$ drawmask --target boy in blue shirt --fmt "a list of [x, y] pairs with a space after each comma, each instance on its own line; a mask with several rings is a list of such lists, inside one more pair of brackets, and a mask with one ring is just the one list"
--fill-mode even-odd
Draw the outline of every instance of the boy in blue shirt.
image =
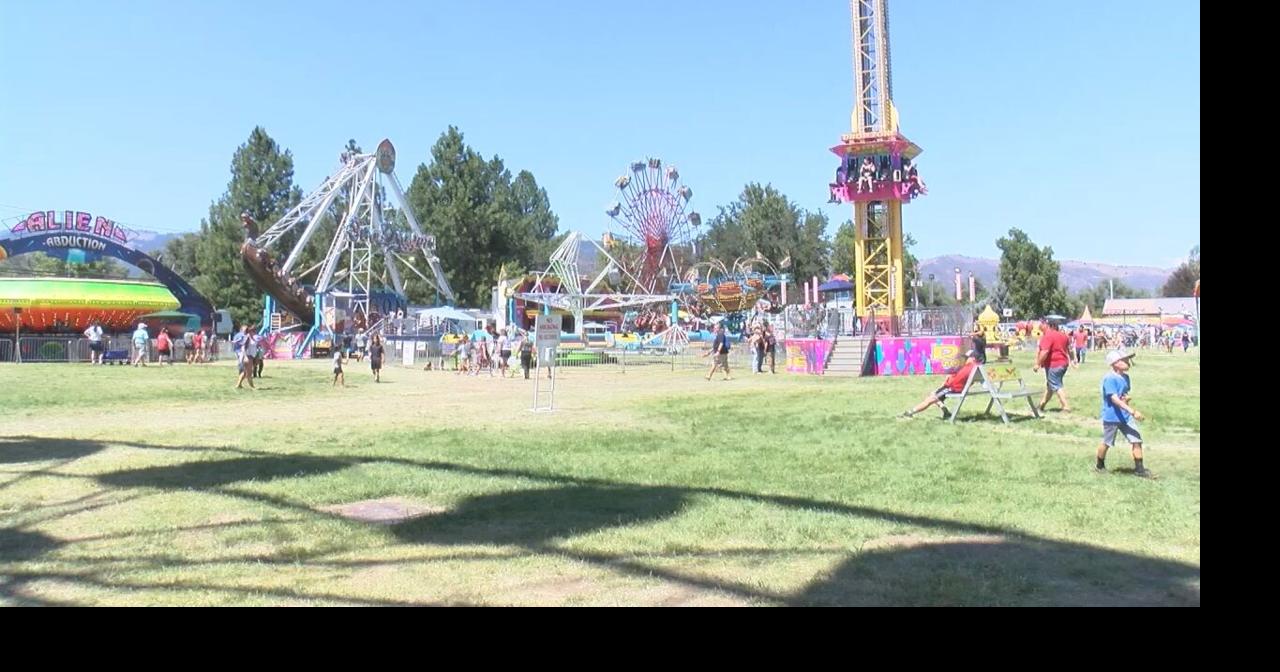
[[1105, 459], [1108, 450], [1115, 442], [1115, 437], [1119, 433], [1130, 443], [1135, 466], [1133, 475], [1145, 478], [1154, 477], [1143, 465], [1142, 438], [1133, 420], [1145, 420], [1144, 415], [1129, 405], [1131, 386], [1128, 372], [1133, 354], [1116, 349], [1107, 355], [1106, 362], [1113, 369], [1102, 380], [1102, 395], [1101, 418], [1103, 427], [1102, 442], [1096, 453], [1096, 472], [1106, 472]]

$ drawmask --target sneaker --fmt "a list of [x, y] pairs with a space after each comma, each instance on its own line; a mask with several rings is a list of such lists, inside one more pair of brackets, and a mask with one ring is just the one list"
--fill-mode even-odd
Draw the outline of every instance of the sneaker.
[[1156, 477], [1152, 472], [1144, 467], [1133, 470], [1133, 475], [1140, 478], [1155, 479]]
[[910, 419], [914, 417], [914, 414], [910, 411], [905, 411], [897, 417], [905, 419]]
[[945, 406], [941, 407], [943, 418], [945, 420], [949, 419], [952, 415], [952, 412], [948, 410]]
[[1097, 467], [1096, 464], [1093, 470], [1095, 474], [1105, 474], [1109, 473], [1106, 467]]

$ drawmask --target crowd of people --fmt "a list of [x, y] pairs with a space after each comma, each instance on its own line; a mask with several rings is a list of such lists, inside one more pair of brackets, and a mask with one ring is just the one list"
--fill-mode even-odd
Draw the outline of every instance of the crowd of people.
[[1096, 328], [1078, 325], [1068, 333], [1071, 346], [1070, 354], [1073, 361], [1083, 363], [1090, 351], [1109, 351], [1121, 348], [1138, 349], [1163, 349], [1170, 353], [1180, 348], [1185, 353], [1195, 345], [1195, 337], [1188, 328], [1167, 328], [1153, 325], [1131, 326], [1100, 326]]
[[[178, 358], [179, 342], [182, 350], [181, 357], [188, 365], [214, 361], [217, 356], [217, 340], [206, 327], [196, 331], [185, 331], [179, 341], [171, 334], [176, 328], [168, 326], [160, 326], [154, 340], [146, 323], [139, 323], [128, 338], [127, 361], [135, 367], [146, 367], [150, 361], [153, 342], [156, 356], [156, 362], [161, 365], [173, 365]], [[95, 320], [81, 333], [89, 344], [90, 365], [102, 365], [106, 363], [110, 340], [106, 335], [100, 321]], [[126, 355], [120, 355], [122, 361]]]
[[[524, 378], [528, 379], [536, 362], [533, 336], [528, 331], [511, 327], [499, 331], [492, 323], [478, 327], [469, 334], [463, 334], [458, 342], [454, 343], [452, 348], [453, 368], [456, 374], [477, 376], [487, 372], [490, 377], [515, 378], [517, 373], [510, 366], [513, 356], [517, 356]], [[442, 344], [440, 354], [435, 366], [442, 370], [446, 370], [445, 361], [450, 355]], [[432, 369], [432, 364], [427, 364], [426, 370]]]

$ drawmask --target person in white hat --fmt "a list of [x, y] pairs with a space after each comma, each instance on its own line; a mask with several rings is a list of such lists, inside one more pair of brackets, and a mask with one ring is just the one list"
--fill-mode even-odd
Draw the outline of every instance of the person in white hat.
[[149, 347], [150, 337], [145, 323], [139, 323], [132, 335], [131, 340], [134, 347], [135, 355], [133, 363], [135, 367], [140, 366], [146, 366], [149, 355]]
[[1106, 362], [1113, 370], [1103, 378], [1101, 417], [1103, 427], [1102, 442], [1097, 451], [1095, 470], [1101, 473], [1106, 471], [1105, 460], [1109, 448], [1114, 445], [1117, 433], [1121, 435], [1130, 443], [1134, 464], [1134, 475], [1145, 478], [1153, 478], [1152, 474], [1144, 467], [1142, 438], [1135, 420], [1140, 421], [1145, 419], [1141, 412], [1130, 405], [1131, 382], [1128, 373], [1134, 354], [1118, 349], [1107, 354]]

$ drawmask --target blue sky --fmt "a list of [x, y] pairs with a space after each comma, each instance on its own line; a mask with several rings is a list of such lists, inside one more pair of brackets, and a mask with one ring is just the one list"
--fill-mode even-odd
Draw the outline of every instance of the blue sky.
[[[588, 0], [383, 2], [88, 2], [0, 0], [0, 220], [7, 224], [32, 209], [82, 209], [140, 228], [167, 232], [193, 230], [227, 184], [231, 154], [257, 124], [293, 153], [299, 186], [312, 190], [334, 167], [348, 137], [370, 150], [385, 136], [397, 144], [400, 178], [406, 185], [443, 129], [453, 123], [486, 157], [498, 153], [512, 170], [529, 169], [546, 189], [562, 226], [597, 235], [609, 224], [603, 208], [614, 198], [613, 180], [633, 160], [655, 155], [678, 167], [707, 219], [751, 181], [770, 182], [803, 207], [826, 211], [834, 229], [851, 211], [824, 203], [836, 160], [828, 150], [848, 128], [852, 93], [849, 4], [835, 0], [782, 3], [763, 0], [608, 3]], [[1200, 240], [1200, 3], [1189, 1], [1068, 2], [896, 0], [890, 6], [895, 98], [905, 134], [924, 148], [919, 164], [931, 194], [906, 208], [905, 221], [922, 257], [950, 253], [996, 257], [995, 239], [1016, 225], [1064, 259], [1171, 266]]]

